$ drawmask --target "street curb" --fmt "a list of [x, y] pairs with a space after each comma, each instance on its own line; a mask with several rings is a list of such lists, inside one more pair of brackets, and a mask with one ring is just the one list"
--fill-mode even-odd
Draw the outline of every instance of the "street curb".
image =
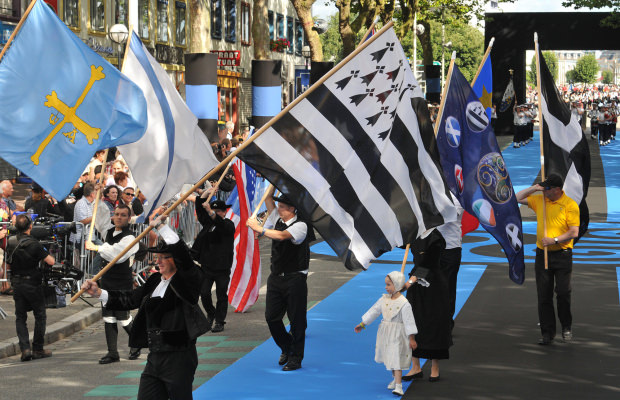
[[[60, 321], [46, 327], [45, 342], [46, 345], [62, 339], [94, 323], [102, 318], [102, 309], [99, 307], [92, 307], [76, 313]], [[0, 359], [13, 356], [21, 352], [17, 336], [1, 342], [0, 343]], [[29, 338], [32, 340], [32, 333]]]

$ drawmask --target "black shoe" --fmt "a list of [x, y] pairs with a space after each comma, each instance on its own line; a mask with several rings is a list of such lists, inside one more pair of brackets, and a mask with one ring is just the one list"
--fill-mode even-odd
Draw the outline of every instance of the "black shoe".
[[553, 339], [547, 336], [543, 336], [538, 342], [539, 345], [550, 345], [553, 341]]
[[21, 361], [23, 362], [30, 361], [32, 358], [32, 353], [30, 349], [25, 349], [27, 350], [22, 351], [21, 357]]
[[32, 352], [32, 359], [34, 360], [51, 357], [52, 356], [52, 352], [50, 350], [46, 350], [45, 349], [41, 350], [36, 350]]
[[141, 349], [139, 348], [131, 348], [129, 354], [128, 359], [131, 360], [135, 360], [139, 358], [141, 354]]
[[216, 322], [211, 331], [214, 333], [218, 333], [223, 331], [224, 330], [224, 326], [225, 322]]
[[418, 379], [422, 379], [423, 377], [423, 371], [420, 371], [420, 372], [410, 375], [403, 375], [402, 377], [402, 381], [412, 381]]
[[99, 364], [108, 364], [121, 361], [119, 357], [114, 357], [108, 354], [107, 354], [99, 360]]
[[284, 352], [282, 353], [281, 354], [278, 363], [281, 367], [282, 366], [286, 364], [287, 364], [288, 360], [288, 353]]
[[296, 370], [301, 368], [301, 361], [296, 361], [298, 360], [291, 359], [283, 368], [282, 370], [285, 371], [291, 371]]
[[429, 376], [429, 382], [436, 382], [440, 381], [440, 375], [439, 375], [435, 377], [431, 376]]

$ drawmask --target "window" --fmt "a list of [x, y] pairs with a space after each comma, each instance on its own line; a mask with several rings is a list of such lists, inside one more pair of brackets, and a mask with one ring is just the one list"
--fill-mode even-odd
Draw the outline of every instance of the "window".
[[168, 32], [169, 25], [168, 6], [168, 0], [157, 0], [157, 42], [167, 43], [169, 41]]
[[65, 0], [64, 5], [64, 22], [68, 27], [76, 29], [80, 29], [80, 19], [79, 4], [79, 0]]
[[138, 34], [142, 40], [150, 40], [150, 24], [149, 26], [150, 19], [150, 15], [149, 0], [138, 0]]
[[13, 16], [13, 4], [12, 0], [0, 0], [0, 15], [5, 16]]
[[212, 0], [211, 21], [211, 34], [212, 38], [217, 39], [221, 39], [222, 35], [222, 0]]
[[293, 53], [294, 47], [294, 19], [291, 17], [287, 17], [287, 38], [289, 42], [289, 46], [287, 50], [287, 53]]
[[226, 14], [225, 37], [226, 42], [236, 43], [236, 0], [225, 0], [226, 9], [225, 16]]
[[274, 12], [270, 10], [269, 9], [268, 13], [269, 36], [271, 40], [275, 40], [275, 36], [274, 17]]
[[105, 32], [105, 5], [103, 0], [90, 0], [89, 3], [90, 23], [90, 27], [92, 31], [99, 32]]
[[177, 0], [175, 2], [175, 44], [179, 46], [186, 46], [186, 23], [187, 19], [186, 8], [186, 2]]
[[299, 56], [301, 56], [302, 52], [303, 42], [304, 39], [303, 26], [299, 20], [296, 20], [296, 31], [295, 50], [295, 54]]
[[283, 38], [284, 38], [284, 16], [281, 14], [277, 14], [276, 19], [276, 30], [277, 34], [276, 39]]
[[[241, 40], [242, 44], [247, 46], [251, 45], [251, 9], [249, 3], [241, 2]], [[270, 37], [271, 35], [271, 27], [270, 29]]]
[[128, 8], [128, 0], [116, 0], [115, 5], [114, 16], [113, 21], [114, 19], [114, 24], [123, 24], [127, 26], [128, 24], [127, 12]]

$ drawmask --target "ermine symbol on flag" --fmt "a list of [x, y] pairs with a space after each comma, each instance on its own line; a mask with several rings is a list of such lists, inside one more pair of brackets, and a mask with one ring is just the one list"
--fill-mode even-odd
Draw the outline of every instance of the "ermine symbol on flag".
[[455, 169], [454, 174], [455, 172], [455, 177], [459, 192], [459, 194], [462, 194], [464, 189], [464, 182], [463, 171], [461, 166], [457, 164], [455, 164]]
[[467, 122], [470, 129], [475, 132], [481, 132], [485, 130], [489, 124], [489, 120], [486, 114], [484, 106], [478, 101], [475, 101], [468, 103], [466, 112], [467, 118]]
[[522, 240], [520, 231], [518, 227], [512, 223], [507, 224], [505, 229], [511, 245], [516, 252], [520, 251], [522, 247]]
[[448, 143], [451, 147], [455, 148], [459, 147], [460, 143], [461, 129], [458, 120], [451, 116], [446, 119], [445, 129], [446, 129], [447, 136], [446, 136]]

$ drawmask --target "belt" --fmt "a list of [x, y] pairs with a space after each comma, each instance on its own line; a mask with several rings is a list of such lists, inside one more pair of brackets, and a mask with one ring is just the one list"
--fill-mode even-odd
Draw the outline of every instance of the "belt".
[[280, 277], [293, 275], [300, 274], [304, 274], [300, 271], [296, 271], [292, 272], [284, 272], [276, 274], [273, 274]]
[[187, 350], [190, 346], [189, 342], [184, 344], [178, 345], [173, 345], [165, 342], [162, 334], [163, 332], [159, 329], [153, 329], [147, 331], [147, 337], [149, 350], [153, 352], [179, 351], [183, 350]]
[[12, 278], [27, 280], [29, 279], [33, 279], [33, 277], [29, 275], [12, 275]]

